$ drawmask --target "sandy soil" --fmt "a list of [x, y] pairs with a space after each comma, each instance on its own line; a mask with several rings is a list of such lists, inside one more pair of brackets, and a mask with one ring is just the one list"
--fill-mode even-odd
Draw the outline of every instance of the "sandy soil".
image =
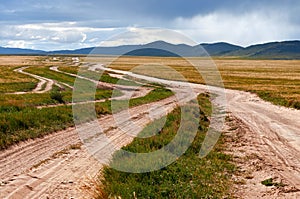
[[[103, 164], [108, 162], [113, 152], [122, 146], [130, 143], [133, 138], [147, 123], [168, 113], [179, 103], [188, 102], [193, 96], [189, 93], [184, 92], [183, 83], [179, 84], [175, 82], [163, 80], [180, 93], [177, 98], [171, 97], [162, 101], [136, 107], [130, 109], [131, 121], [127, 116], [128, 112], [124, 111], [113, 116], [109, 115], [101, 118], [96, 123], [99, 128], [92, 122], [77, 128], [85, 134], [76, 133], [75, 129], [70, 129], [47, 136], [45, 138], [28, 141], [0, 152], [0, 173], [1, 179], [0, 198], [88, 198], [92, 196], [87, 193], [93, 188], [93, 180]], [[237, 184], [233, 192], [237, 197], [246, 198], [299, 198], [300, 191], [300, 125], [298, 121], [300, 117], [300, 111], [276, 106], [261, 100], [253, 94], [239, 91], [226, 90], [227, 100], [227, 110], [230, 114], [227, 136], [230, 147], [228, 152], [233, 154], [238, 165], [240, 174], [235, 175]], [[114, 144], [113, 148], [107, 147], [106, 142], [99, 146], [94, 143], [102, 143], [100, 132], [104, 132]], [[261, 184], [261, 181], [271, 177], [277, 182], [284, 186], [275, 186], [267, 187]], [[207, 91], [207, 86], [193, 84], [192, 86], [198, 93]], [[85, 146], [69, 148], [80, 141], [78, 135], [85, 141]], [[145, 80], [163, 82], [154, 78], [145, 78]], [[96, 154], [100, 161], [96, 161], [90, 154]], [[116, 122], [115, 117], [124, 119]], [[219, 89], [210, 89], [218, 93]]]
[[[176, 105], [176, 100], [174, 96], [161, 101], [132, 108], [130, 112], [133, 119], [129, 122], [126, 120], [115, 122], [116, 117], [122, 118], [129, 113], [124, 111], [114, 115], [103, 116], [98, 122], [105, 133], [111, 140], [115, 148], [113, 149], [104, 146], [100, 146], [94, 143], [102, 143], [100, 139], [94, 136], [98, 129], [95, 129], [93, 123], [86, 124], [79, 128], [83, 129], [87, 134], [80, 137], [85, 136], [89, 141], [87, 145], [95, 146], [94, 148], [88, 147], [89, 154], [84, 146], [74, 148], [69, 146], [80, 142], [79, 136], [75, 129], [70, 129], [49, 135], [44, 138], [21, 143], [0, 153], [0, 173], [1, 179], [0, 194], [0, 198], [86, 198], [91, 198], [89, 191], [93, 185], [91, 179], [95, 179], [103, 163], [108, 163], [110, 156], [114, 151], [131, 142], [134, 136], [148, 123], [154, 119], [153, 115], [159, 118], [172, 110]], [[90, 155], [92, 151], [97, 152], [97, 158], [102, 157], [101, 162], [97, 161]], [[161, 111], [163, 106], [165, 112]], [[150, 112], [152, 116], [147, 116]], [[130, 132], [130, 136], [125, 132]]]
[[[227, 133], [229, 139], [228, 143], [230, 147], [230, 153], [234, 155], [235, 161], [239, 168], [236, 178], [237, 185], [235, 191], [237, 196], [243, 198], [300, 198], [300, 123], [298, 122], [300, 118], [300, 111], [277, 106], [259, 99], [256, 95], [244, 92], [232, 91], [227, 91], [228, 109], [231, 113], [231, 119], [230, 126], [232, 131]], [[271, 177], [276, 186], [264, 186], [261, 182]]]

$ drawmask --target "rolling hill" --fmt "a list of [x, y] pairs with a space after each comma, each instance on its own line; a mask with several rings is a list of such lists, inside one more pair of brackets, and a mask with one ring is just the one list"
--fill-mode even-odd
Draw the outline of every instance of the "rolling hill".
[[222, 42], [219, 43], [207, 44], [206, 43], [200, 44], [197, 46], [196, 47], [202, 46], [207, 52], [210, 56], [221, 56], [225, 54], [230, 52], [234, 52], [239, 50], [243, 50], [244, 48], [240, 46], [234, 45], [228, 43]]
[[286, 41], [282, 42], [274, 42], [262, 44], [254, 45], [241, 49], [227, 53], [226, 53], [222, 56], [238, 56], [242, 57], [261, 58], [282, 59], [300, 59], [300, 41]]

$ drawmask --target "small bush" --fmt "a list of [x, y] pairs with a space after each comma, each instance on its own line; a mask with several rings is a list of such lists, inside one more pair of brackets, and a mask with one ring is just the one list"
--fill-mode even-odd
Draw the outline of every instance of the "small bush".
[[292, 100], [288, 101], [288, 102], [287, 106], [290, 107], [297, 109], [300, 109], [300, 102], [295, 100]]
[[63, 94], [59, 91], [52, 91], [50, 94], [50, 98], [54, 100], [59, 102], [60, 103], [65, 103], [65, 101], [63, 99]]

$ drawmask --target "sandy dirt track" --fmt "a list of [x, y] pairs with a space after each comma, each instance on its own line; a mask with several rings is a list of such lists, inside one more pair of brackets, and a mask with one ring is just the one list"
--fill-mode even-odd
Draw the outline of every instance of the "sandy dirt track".
[[13, 71], [16, 72], [30, 76], [38, 80], [40, 80], [39, 81], [36, 86], [32, 91], [24, 92], [19, 92], [9, 93], [12, 94], [18, 94], [35, 93], [45, 93], [51, 91], [53, 87], [53, 85], [55, 85], [61, 88], [64, 88], [64, 86], [72, 89], [72, 86], [62, 82], [59, 83], [55, 80], [54, 80], [37, 75], [29, 73], [24, 71], [26, 69], [30, 67], [28, 66], [23, 66], [25, 67], [18, 68]]
[[[246, 183], [240, 187], [237, 187], [238, 191], [237, 195], [243, 198], [300, 198], [300, 125], [299, 121], [300, 117], [300, 111], [277, 106], [259, 99], [256, 95], [244, 92], [232, 91], [227, 91], [228, 109], [234, 119], [234, 126], [238, 129], [235, 136], [239, 136], [236, 142], [229, 142], [231, 153], [237, 158], [238, 166], [241, 167], [242, 180]], [[260, 183], [264, 180], [272, 178], [275, 183], [279, 183], [281, 185], [266, 187]], [[238, 178], [241, 180], [241, 176]]]
[[[30, 76], [38, 80], [40, 80], [39, 81], [35, 89], [29, 92], [17, 92], [13, 94], [16, 94], [35, 93], [44, 93], [50, 91], [55, 83], [56, 82], [50, 79], [46, 78], [36, 75], [23, 71], [25, 69], [30, 67], [26, 66], [24, 67], [18, 68], [13, 71]], [[43, 88], [44, 84], [46, 84], [45, 88]]]
[[[78, 78], [86, 79], [87, 80], [96, 83], [98, 87], [104, 88], [107, 89], [113, 89], [111, 90], [117, 89], [121, 91], [122, 95], [113, 97], [108, 99], [108, 100], [125, 100], [133, 98], [138, 98], [146, 95], [153, 90], [152, 88], [148, 87], [138, 86], [134, 86], [116, 85], [114, 84], [97, 81], [74, 74], [61, 71], [55, 66], [51, 67], [50, 66], [50, 70], [60, 73], [69, 75]], [[16, 94], [21, 95], [19, 94], [34, 93], [45, 93], [51, 91], [54, 85], [59, 86], [57, 87], [63, 88], [63, 86], [73, 89], [73, 86], [71, 86], [65, 83], [61, 82], [58, 83], [56, 80], [54, 80], [29, 73], [24, 71], [26, 69], [30, 67], [28, 66], [23, 66], [25, 67], [18, 68], [13, 71], [18, 72], [32, 77], [39, 80], [38, 84], [37, 84], [36, 88], [31, 91], [27, 92], [19, 92], [9, 93], [12, 94]], [[67, 103], [65, 104], [59, 104], [49, 105], [37, 106], [37, 108], [45, 108], [61, 106], [68, 105], [74, 105], [75, 103]], [[91, 102], [93, 102], [103, 102], [107, 100], [107, 99], [102, 99], [100, 100], [95, 100]], [[76, 104], [78, 104], [91, 103], [89, 102], [84, 102], [80, 103], [76, 103]]]
[[[137, 134], [145, 125], [151, 121], [151, 117], [147, 116], [150, 112], [158, 117], [160, 117], [173, 109], [176, 105], [176, 100], [174, 96], [161, 101], [132, 108], [130, 113], [134, 119], [129, 123], [126, 119], [121, 123], [116, 124], [113, 115], [101, 117], [98, 122], [105, 133], [112, 141], [116, 147], [112, 150], [104, 146], [100, 148], [96, 145], [95, 151], [99, 154], [103, 155], [102, 164], [95, 160], [87, 151], [85, 147], [81, 146], [80, 148], [70, 149], [70, 145], [81, 142], [75, 129], [70, 129], [49, 135], [42, 139], [37, 139], [22, 143], [0, 153], [0, 173], [1, 179], [0, 194], [0, 198], [71, 198], [69, 197], [80, 198], [89, 197], [86, 191], [90, 185], [90, 179], [95, 178], [103, 163], [108, 163], [109, 158], [112, 153], [119, 148], [131, 142], [134, 137], [126, 135], [125, 129], [131, 133]], [[94, 125], [92, 123], [82, 126], [86, 132], [95, 132]], [[127, 114], [127, 111], [116, 114], [122, 117], [122, 114]], [[139, 128], [131, 125], [133, 121]], [[161, 107], [164, 107], [165, 112], [161, 112]], [[87, 138], [89, 138], [89, 134], [86, 134]]]
[[[141, 97], [146, 95], [152, 90], [154, 90], [152, 88], [139, 86], [129, 86], [117, 84], [113, 84], [104, 82], [98, 81], [88, 78], [82, 76], [77, 74], [74, 74], [62, 71], [56, 66], [52, 66], [54, 67], [50, 67], [49, 69], [56, 72], [68, 75], [78, 78], [84, 79], [90, 81], [94, 83], [99, 87], [109, 89], [113, 89], [111, 90], [117, 89], [121, 91], [123, 95], [119, 96], [116, 96], [109, 99], [121, 100], [135, 98]], [[101, 101], [97, 101], [95, 102], [99, 102]]]
[[[115, 144], [115, 148], [97, 147], [88, 153], [85, 146], [69, 148], [80, 141], [74, 129], [70, 129], [47, 136], [45, 138], [28, 141], [0, 152], [0, 173], [1, 179], [0, 198], [79, 198], [90, 197], [87, 192], [93, 185], [89, 179], [93, 179], [101, 168], [101, 164], [107, 163], [111, 154], [120, 147], [129, 143], [133, 138], [120, 129], [125, 129], [133, 135], [137, 134], [151, 119], [149, 112], [158, 118], [170, 111], [176, 106], [175, 96], [161, 101], [129, 109], [133, 120], [141, 128], [133, 128], [130, 122], [125, 120], [115, 124], [113, 116], [104, 116], [98, 120], [105, 133]], [[248, 171], [251, 178], [245, 178], [245, 184], [238, 187], [239, 191], [234, 194], [243, 198], [300, 198], [300, 126], [299, 122], [300, 116], [300, 111], [276, 106], [261, 100], [255, 95], [240, 91], [226, 90], [227, 102], [227, 110], [231, 115], [233, 124], [237, 125], [236, 131], [232, 131], [230, 136], [238, 136], [237, 142], [231, 142], [230, 152], [239, 159], [253, 155], [251, 161], [242, 160], [239, 164], [242, 170]], [[270, 177], [280, 181], [286, 185], [282, 188], [262, 186], [260, 181]], [[207, 91], [207, 86], [192, 84], [193, 89], [198, 93]], [[178, 101], [185, 102], [192, 97], [187, 93], [182, 92]], [[102, 162], [98, 162], [88, 154], [92, 153], [103, 154]], [[97, 131], [92, 123], [83, 127], [86, 132]], [[168, 81], [170, 86], [180, 89], [176, 82]], [[261, 167], [257, 169], [248, 169], [257, 164]], [[154, 78], [144, 78], [147, 80], [161, 82]], [[90, 143], [93, 147], [93, 142], [97, 140], [93, 136]], [[120, 117], [127, 112], [120, 112]], [[218, 88], [210, 90], [218, 92]], [[87, 138], [91, 137], [88, 133]]]

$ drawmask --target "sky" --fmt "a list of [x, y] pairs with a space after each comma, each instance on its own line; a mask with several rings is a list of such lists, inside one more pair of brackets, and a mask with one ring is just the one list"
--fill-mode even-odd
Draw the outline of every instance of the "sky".
[[0, 7], [0, 46], [47, 50], [75, 49], [93, 46], [105, 46], [129, 44], [140, 44], [147, 43], [157, 40], [165, 40], [171, 43], [188, 43], [187, 40], [182, 40], [175, 36], [170, 36], [169, 31], [148, 31], [144, 28], [158, 28], [171, 30], [181, 34], [196, 43], [203, 43], [226, 42], [238, 45], [245, 46], [273, 41], [294, 40], [300, 40], [300, 0], [294, 0], [42, 0], [14, 0], [6, 1], [2, 0]]

